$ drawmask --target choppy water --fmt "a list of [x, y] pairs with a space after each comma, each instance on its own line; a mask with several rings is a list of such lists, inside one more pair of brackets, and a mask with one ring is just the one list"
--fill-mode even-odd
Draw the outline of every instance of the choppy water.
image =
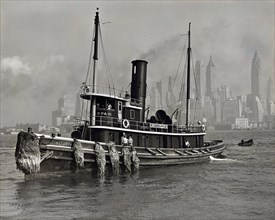
[[[212, 161], [208, 163], [181, 166], [141, 169], [135, 174], [106, 175], [102, 178], [93, 175], [88, 172], [77, 174], [70, 174], [59, 176], [49, 176], [45, 178], [30, 180], [24, 180], [23, 174], [15, 169], [14, 150], [8, 150], [15, 146], [16, 136], [1, 136], [0, 154], [1, 168], [1, 211], [0, 215], [1, 219], [137, 219], [213, 219], [275, 219], [275, 188], [275, 160], [275, 137], [274, 131], [240, 131], [212, 132], [207, 135], [207, 139], [223, 139], [227, 147], [226, 154], [230, 159], [219, 161]], [[240, 147], [236, 144], [242, 139], [249, 139], [254, 138], [255, 144], [251, 147]]]

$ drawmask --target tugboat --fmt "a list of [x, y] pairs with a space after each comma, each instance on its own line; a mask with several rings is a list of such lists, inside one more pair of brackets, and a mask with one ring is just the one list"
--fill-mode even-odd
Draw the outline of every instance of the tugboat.
[[15, 156], [17, 168], [26, 174], [31, 175], [39, 173], [47, 173], [59, 171], [73, 171], [87, 169], [97, 169], [102, 175], [107, 167], [111, 167], [114, 170], [118, 171], [125, 170], [132, 171], [140, 167], [153, 166], [161, 166], [187, 164], [209, 161], [210, 157], [219, 157], [225, 149], [223, 140], [204, 141], [205, 131], [205, 126], [199, 122], [196, 126], [190, 124], [190, 61], [191, 45], [190, 41], [191, 31], [191, 25], [189, 22], [187, 57], [187, 84], [186, 107], [186, 123], [182, 125], [172, 122], [171, 117], [162, 110], [159, 110], [148, 120], [146, 116], [146, 92], [147, 66], [148, 62], [144, 60], [136, 60], [132, 61], [132, 77], [130, 93], [115, 95], [98, 92], [96, 85], [96, 67], [98, 60], [98, 36], [100, 31], [99, 16], [98, 10], [95, 16], [95, 25], [93, 43], [92, 85], [88, 85], [84, 81], [80, 96], [89, 106], [89, 117], [84, 120], [79, 120], [70, 138], [53, 135], [34, 134], [31, 128], [27, 131], [21, 131], [18, 135]]

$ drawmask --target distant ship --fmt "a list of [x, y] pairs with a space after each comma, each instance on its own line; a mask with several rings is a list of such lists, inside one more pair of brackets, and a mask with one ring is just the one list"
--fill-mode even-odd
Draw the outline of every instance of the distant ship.
[[99, 21], [99, 12], [97, 11], [95, 17], [95, 25], [93, 42], [93, 46], [92, 85], [88, 85], [85, 81], [82, 86], [82, 92], [80, 96], [89, 105], [89, 118], [80, 120], [72, 133], [70, 138], [52, 135], [34, 134], [30, 128], [27, 132], [22, 130], [18, 135], [15, 155], [17, 168], [27, 174], [46, 173], [58, 171], [73, 171], [87, 169], [95, 169], [102, 173], [109, 167], [116, 171], [126, 170], [131, 171], [141, 167], [175, 165], [195, 163], [209, 161], [211, 157], [220, 157], [225, 148], [223, 140], [204, 141], [205, 131], [204, 125], [200, 123], [196, 125], [190, 125], [189, 119], [190, 109], [190, 57], [191, 49], [190, 42], [191, 24], [189, 23], [187, 57], [187, 82], [186, 105], [186, 121], [185, 125], [180, 125], [172, 122], [171, 117], [166, 114], [164, 110], [158, 110], [148, 121], [146, 118], [146, 90], [147, 66], [148, 62], [144, 60], [136, 60], [132, 61], [132, 77], [130, 93], [126, 93], [119, 96], [98, 92], [96, 85], [96, 67], [98, 60], [98, 46], [100, 22]]

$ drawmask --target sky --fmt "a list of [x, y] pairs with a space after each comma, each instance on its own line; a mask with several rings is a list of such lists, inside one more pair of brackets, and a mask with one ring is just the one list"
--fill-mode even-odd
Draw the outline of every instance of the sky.
[[[261, 75], [260, 79], [262, 95], [265, 96], [267, 81], [274, 78], [274, 1], [102, 1], [1, 1], [1, 126], [13, 126], [17, 123], [44, 123], [50, 125], [52, 111], [57, 109], [57, 99], [66, 96], [75, 101], [75, 95], [83, 81], [85, 81], [92, 39], [95, 11], [99, 7], [103, 43], [114, 85], [118, 89], [126, 88], [131, 81], [131, 60], [142, 59], [148, 61], [148, 86], [153, 86], [156, 82], [162, 80], [165, 84], [169, 76], [176, 76], [180, 59], [186, 40], [186, 34], [188, 30], [188, 23], [191, 22], [191, 42], [193, 61], [200, 60], [202, 64], [201, 74], [203, 79], [205, 70], [211, 55], [215, 66], [213, 73], [213, 90], [221, 85], [227, 85], [232, 92], [233, 96], [249, 94], [251, 90], [250, 84], [251, 62], [256, 49], [261, 61]], [[102, 61], [98, 67], [99, 73], [97, 80], [97, 85], [108, 86], [108, 78]]]

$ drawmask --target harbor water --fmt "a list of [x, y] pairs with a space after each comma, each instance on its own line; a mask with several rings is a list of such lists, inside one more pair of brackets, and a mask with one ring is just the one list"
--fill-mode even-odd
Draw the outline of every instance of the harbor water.
[[[225, 152], [227, 159], [217, 160], [212, 160], [206, 163], [166, 167], [142, 168], [137, 172], [133, 173], [107, 174], [101, 177], [88, 171], [75, 174], [70, 173], [50, 175], [26, 180], [21, 172], [16, 169], [14, 154], [16, 142], [16, 135], [1, 135], [0, 150], [1, 173], [0, 192], [0, 219], [142, 219], [196, 219], [205, 219], [209, 220], [222, 219], [250, 219], [260, 220], [275, 219], [275, 168], [275, 135], [274, 130], [247, 130], [245, 131], [214, 131], [207, 134], [206, 139], [223, 139], [227, 148]], [[250, 147], [241, 147], [236, 144], [242, 139], [250, 139], [254, 138], [254, 145]]]

